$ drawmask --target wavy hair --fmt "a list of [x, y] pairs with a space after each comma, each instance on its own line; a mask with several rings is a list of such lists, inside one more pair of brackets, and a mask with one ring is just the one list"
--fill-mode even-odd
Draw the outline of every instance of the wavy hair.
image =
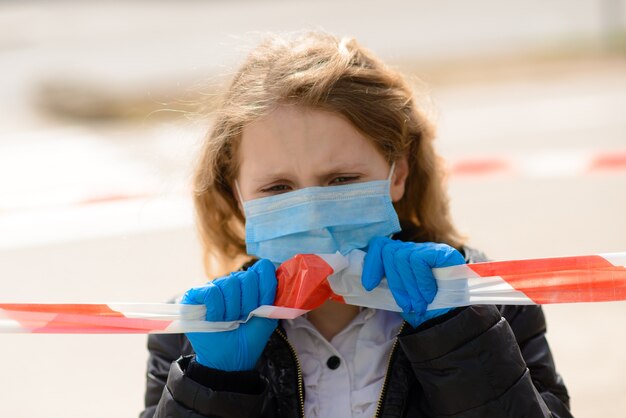
[[450, 220], [448, 199], [444, 185], [442, 160], [436, 155], [433, 144], [435, 133], [434, 125], [417, 104], [411, 86], [400, 73], [390, 68], [351, 38], [339, 38], [324, 32], [314, 31], [283, 36], [270, 36], [253, 49], [235, 75], [214, 116], [212, 127], [205, 138], [194, 175], [194, 200], [199, 231], [203, 244], [207, 270], [216, 260], [221, 268], [232, 268], [234, 262], [240, 262], [245, 254], [244, 219], [232, 189], [237, 170], [237, 148], [244, 126], [268, 113], [280, 104], [299, 105], [340, 114], [371, 140], [390, 163], [404, 155], [408, 158], [409, 170], [403, 198], [394, 204], [401, 222], [419, 226], [419, 240], [443, 242], [459, 248], [463, 241]]

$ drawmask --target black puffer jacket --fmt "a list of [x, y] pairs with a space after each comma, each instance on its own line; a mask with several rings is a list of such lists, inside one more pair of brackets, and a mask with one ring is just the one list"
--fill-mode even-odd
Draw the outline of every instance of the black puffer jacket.
[[[490, 417], [570, 417], [568, 393], [555, 367], [545, 336], [546, 322], [540, 306], [471, 306], [456, 309], [443, 316], [431, 320], [414, 329], [405, 322], [392, 351], [385, 381], [378, 403], [377, 417]], [[157, 417], [161, 418], [244, 417], [303, 417], [304, 389], [299, 363], [283, 329], [279, 327], [272, 335], [254, 371], [240, 372], [224, 372], [204, 367], [195, 362], [191, 345], [183, 334], [151, 335], [148, 339], [149, 356], [144, 410], [140, 418]], [[480, 253], [465, 248], [467, 262], [485, 261]]]

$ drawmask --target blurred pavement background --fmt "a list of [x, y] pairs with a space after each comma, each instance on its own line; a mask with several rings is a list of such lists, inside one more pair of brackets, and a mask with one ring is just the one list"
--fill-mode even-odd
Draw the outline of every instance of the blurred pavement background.
[[[504, 2], [483, 0], [466, 3], [450, 1], [343, 1], [185, 1], [174, 2], [0, 1], [0, 285], [0, 302], [161, 302], [205, 280], [187, 190], [195, 153], [210, 119], [191, 118], [199, 102], [209, 105], [238, 62], [265, 32], [320, 28], [342, 35], [352, 35], [390, 63], [423, 80], [429, 88], [431, 100], [426, 102], [439, 125], [438, 151], [451, 163], [472, 159], [532, 161], [531, 168], [472, 175], [450, 175], [453, 218], [472, 243], [495, 260], [626, 251], [626, 172], [622, 158], [626, 152], [626, 8], [622, 0], [605, 0]], [[144, 335], [13, 335], [0, 335], [3, 374], [0, 380], [0, 416], [14, 418], [51, 417], [133, 417], [142, 409], [146, 353]], [[569, 389], [576, 417], [622, 417], [626, 408], [625, 303], [547, 306], [548, 336], [558, 367]], [[598, 156], [614, 156], [612, 168], [590, 172], [577, 163]]]

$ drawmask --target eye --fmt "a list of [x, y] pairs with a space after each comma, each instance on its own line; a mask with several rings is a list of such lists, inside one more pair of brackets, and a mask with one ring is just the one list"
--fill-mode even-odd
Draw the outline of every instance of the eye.
[[277, 184], [259, 190], [263, 193], [268, 194], [278, 194], [287, 192], [291, 190], [291, 187], [287, 185], [283, 184]]
[[333, 178], [330, 183], [332, 185], [336, 185], [353, 182], [359, 180], [359, 176], [340, 176]]

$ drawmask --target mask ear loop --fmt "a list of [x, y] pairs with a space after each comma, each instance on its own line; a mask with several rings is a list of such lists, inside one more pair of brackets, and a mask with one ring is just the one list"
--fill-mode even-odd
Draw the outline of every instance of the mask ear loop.
[[396, 162], [394, 161], [391, 165], [390, 171], [387, 179], [391, 184], [391, 180], [395, 169]]
[[237, 180], [234, 181], [235, 185], [235, 188], [237, 193], [237, 197], [238, 197], [242, 206], [245, 202], [242, 195], [239, 187], [238, 182]]
[[391, 165], [390, 171], [387, 179], [388, 187], [388, 191], [389, 197], [391, 200], [391, 186], [392, 186], [391, 182], [392, 178], [395, 168], [396, 162], [394, 161]]

